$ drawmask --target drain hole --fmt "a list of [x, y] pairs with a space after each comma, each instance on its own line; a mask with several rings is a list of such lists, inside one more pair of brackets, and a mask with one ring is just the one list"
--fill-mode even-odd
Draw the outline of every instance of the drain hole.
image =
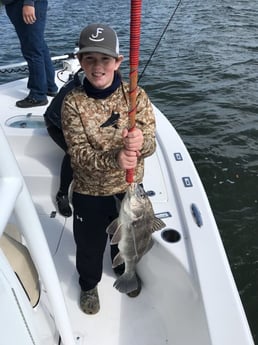
[[146, 192], [147, 195], [151, 197], [151, 196], [155, 196], [156, 193], [154, 191], [150, 190]]
[[166, 229], [162, 231], [161, 236], [166, 242], [173, 243], [178, 242], [181, 238], [181, 236], [179, 232], [173, 229]]

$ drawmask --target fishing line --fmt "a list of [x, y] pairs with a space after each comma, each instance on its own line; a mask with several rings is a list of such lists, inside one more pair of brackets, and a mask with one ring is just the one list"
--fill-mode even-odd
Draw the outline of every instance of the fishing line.
[[138, 80], [138, 83], [142, 77], [143, 77], [144, 73], [151, 61], [153, 56], [155, 53], [161, 41], [167, 30], [167, 29], [176, 13], [176, 12], [180, 5], [182, 1], [183, 0], [179, 0], [170, 18], [163, 31], [150, 56], [142, 71]]

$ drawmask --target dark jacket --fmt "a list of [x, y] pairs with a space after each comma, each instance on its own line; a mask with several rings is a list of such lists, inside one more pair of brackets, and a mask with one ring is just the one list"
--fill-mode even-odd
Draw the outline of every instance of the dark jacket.
[[79, 71], [75, 73], [74, 77], [69, 81], [60, 89], [58, 93], [51, 102], [46, 111], [44, 115], [46, 124], [48, 127], [49, 122], [53, 125], [54, 125], [60, 129], [62, 128], [61, 121], [61, 113], [62, 103], [64, 98], [67, 93], [76, 87], [80, 85], [81, 85], [81, 81], [79, 77], [79, 73], [81, 72], [81, 68]]

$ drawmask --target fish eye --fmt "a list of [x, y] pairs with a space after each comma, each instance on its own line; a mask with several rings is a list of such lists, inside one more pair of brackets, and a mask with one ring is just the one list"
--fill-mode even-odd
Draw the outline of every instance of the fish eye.
[[141, 185], [138, 185], [136, 192], [137, 197], [142, 200], [143, 200], [145, 199], [147, 195], [144, 189]]
[[142, 189], [141, 188], [139, 195], [140, 198], [143, 199], [146, 197], [146, 194], [144, 190]]
[[141, 197], [145, 197], [146, 193], [143, 187], [140, 185], [139, 188], [139, 193]]

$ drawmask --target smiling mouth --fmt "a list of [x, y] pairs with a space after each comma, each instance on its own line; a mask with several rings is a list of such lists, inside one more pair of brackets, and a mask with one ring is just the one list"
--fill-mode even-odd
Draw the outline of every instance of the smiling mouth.
[[93, 73], [91, 74], [95, 77], [100, 77], [105, 75], [105, 73], [99, 72], [95, 73]]

